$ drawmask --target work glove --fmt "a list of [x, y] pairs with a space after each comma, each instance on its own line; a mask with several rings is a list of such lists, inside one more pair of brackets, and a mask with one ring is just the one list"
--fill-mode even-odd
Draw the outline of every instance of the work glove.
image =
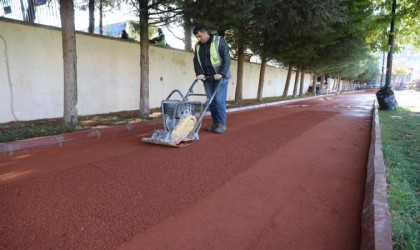
[[196, 79], [199, 80], [205, 80], [205, 76], [202, 74], [200, 75], [198, 75]]
[[214, 77], [215, 80], [221, 80], [222, 79], [222, 75], [218, 74], [215, 74]]

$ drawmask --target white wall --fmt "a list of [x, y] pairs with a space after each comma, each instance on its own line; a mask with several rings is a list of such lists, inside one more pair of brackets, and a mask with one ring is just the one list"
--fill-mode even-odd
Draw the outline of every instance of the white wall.
[[[63, 69], [61, 31], [57, 29], [23, 24], [0, 19], [0, 123], [18, 120], [30, 120], [63, 117]], [[76, 38], [78, 73], [78, 115], [97, 114], [138, 109], [140, 94], [140, 47], [138, 43], [117, 39], [77, 33]], [[174, 89], [178, 89], [185, 94], [195, 77], [192, 61], [193, 53], [184, 51], [151, 46], [149, 50], [150, 108], [160, 107], [160, 102]], [[265, 76], [264, 97], [280, 96], [283, 92], [287, 71], [283, 69], [267, 67]], [[256, 98], [258, 84], [260, 65], [245, 62], [244, 73], [243, 99]], [[231, 70], [233, 75], [228, 90], [228, 100], [233, 100], [235, 95], [237, 62], [232, 60]], [[310, 76], [306, 75], [304, 90], [306, 92], [310, 83]], [[197, 84], [196, 92], [204, 92], [201, 84]], [[289, 89], [289, 95], [293, 94], [293, 85]]]

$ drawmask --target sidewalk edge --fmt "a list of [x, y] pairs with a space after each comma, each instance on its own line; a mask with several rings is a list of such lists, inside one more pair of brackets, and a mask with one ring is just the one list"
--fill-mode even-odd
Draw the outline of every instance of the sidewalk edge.
[[4, 143], [0, 143], [0, 157], [10, 157], [15, 153], [27, 150], [33, 150], [38, 148], [42, 148], [58, 146], [59, 147], [66, 143], [84, 140], [90, 140], [94, 139], [98, 140], [104, 137], [111, 136], [118, 134], [125, 133], [132, 133], [132, 132], [150, 129], [157, 126], [157, 125], [161, 124], [161, 119], [154, 119], [146, 121], [138, 122], [134, 122], [124, 125], [104, 127], [62, 134], [40, 137], [25, 139], [9, 142]]
[[[9, 157], [18, 152], [40, 148], [59, 146], [59, 147], [67, 143], [81, 140], [96, 139], [100, 139], [106, 136], [115, 135], [121, 133], [130, 133], [137, 130], [144, 129], [149, 129], [157, 126], [161, 123], [161, 119], [155, 119], [151, 120], [131, 123], [125, 125], [104, 127], [74, 132], [63, 134], [40, 137], [18, 140], [4, 143], [0, 143], [0, 157]], [[269, 103], [264, 103], [257, 105], [235, 108], [228, 108], [226, 112], [236, 112], [245, 110], [262, 108], [270, 106], [278, 105], [305, 100], [316, 98], [321, 98], [329, 95], [319, 95], [310, 97], [303, 98]], [[206, 112], [206, 116], [211, 113]]]
[[367, 169], [365, 192], [365, 196], [361, 220], [362, 230], [360, 249], [364, 250], [371, 249], [392, 249], [392, 234], [389, 207], [387, 199], [387, 189], [385, 165], [383, 157], [382, 147], [381, 132], [379, 122], [378, 106], [375, 100], [372, 113], [373, 113], [371, 139]]

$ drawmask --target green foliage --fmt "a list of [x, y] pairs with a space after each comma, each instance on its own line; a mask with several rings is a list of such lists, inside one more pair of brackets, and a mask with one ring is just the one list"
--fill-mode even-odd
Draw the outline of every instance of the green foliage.
[[[101, 4], [104, 9], [105, 7], [105, 11], [108, 11], [112, 9], [120, 9], [121, 5], [124, 1], [122, 0], [95, 0], [95, 8], [99, 9], [99, 7]], [[87, 10], [88, 8], [88, 4], [89, 0], [75, 0], [74, 2], [75, 8], [78, 8], [82, 10]]]
[[220, 35], [224, 35], [225, 31], [228, 30], [245, 25], [252, 19], [252, 11], [254, 7], [254, 1], [248, 0], [232, 0], [228, 1], [206, 0], [199, 0], [185, 6], [189, 17], [192, 21], [193, 26], [202, 25], [206, 27], [211, 31]]
[[365, 39], [368, 33], [366, 19], [372, 15], [373, 9], [370, 1], [362, 0], [355, 1], [258, 1], [254, 13], [254, 20], [249, 30], [252, 34], [251, 49], [270, 59], [274, 58], [286, 65], [290, 64], [303, 66], [310, 71], [326, 72], [334, 74], [339, 74], [348, 78], [366, 81], [376, 78], [379, 73], [377, 68]]
[[380, 111], [380, 118], [382, 142], [384, 157], [387, 167], [387, 178], [389, 185], [389, 199], [394, 245], [394, 249], [420, 249], [420, 242], [418, 236], [420, 232], [420, 202], [419, 198], [420, 176], [420, 130], [417, 128], [420, 123], [420, 114], [412, 112], [406, 109], [400, 107], [395, 111]]
[[333, 29], [320, 38], [318, 43], [321, 45], [316, 48], [315, 54], [309, 62], [309, 68], [316, 72], [327, 72], [333, 75], [340, 75], [342, 79], [346, 79], [360, 81], [370, 81], [377, 78], [379, 74], [379, 69], [377, 59], [370, 51], [373, 46], [369, 43], [369, 39], [372, 29], [371, 25], [374, 9], [370, 1], [360, 0], [344, 2], [345, 12], [348, 22], [333, 24]]
[[[394, 35], [395, 35], [394, 46], [394, 51], [398, 51], [405, 46], [410, 45], [414, 46], [418, 49], [420, 49], [420, 7], [420, 0], [398, 0], [396, 9]], [[387, 0], [383, 1], [373, 1], [372, 5], [375, 10], [375, 16], [373, 16], [368, 24], [371, 32], [369, 39], [375, 46], [373, 48], [380, 49], [383, 51], [387, 51], [388, 39], [388, 29], [392, 18], [391, 13], [392, 0]]]
[[[301, 0], [297, 1], [287, 0], [233, 0], [229, 1], [207, 0], [158, 0], [148, 1], [151, 8], [148, 14], [157, 16], [166, 22], [188, 20], [194, 25], [205, 25], [211, 32], [224, 35], [234, 51], [241, 46], [247, 48], [269, 60], [274, 59], [284, 65], [304, 65], [309, 71], [335, 74], [351, 80], [367, 81], [375, 79], [379, 74], [379, 70], [370, 51], [381, 47], [386, 48], [387, 35], [386, 30], [390, 22], [390, 16], [391, 0], [381, 1], [359, 0], [352, 1], [338, 0]], [[401, 34], [408, 34], [398, 38], [405, 43], [420, 41], [419, 36], [420, 32], [412, 32], [420, 29], [418, 20], [420, 0], [399, 0], [397, 5], [396, 30]], [[162, 15], [169, 18], [162, 18]]]
[[160, 26], [165, 25], [171, 22], [176, 20], [176, 17], [180, 14], [180, 10], [175, 3], [178, 1], [174, 0], [136, 0], [138, 1], [130, 0], [120, 0], [132, 6], [133, 7], [133, 11], [136, 15], [140, 17], [141, 10], [141, 6], [146, 9], [143, 10], [147, 15], [148, 24], [155, 26]]
[[256, 51], [260, 51], [268, 57], [274, 58], [287, 64], [290, 62], [297, 64], [306, 64], [314, 58], [320, 57], [316, 52], [327, 43], [327, 34], [332, 32], [333, 24], [344, 23], [346, 19], [344, 8], [341, 4], [341, 1], [323, 1], [317, 0], [315, 1], [263, 1], [257, 6], [254, 25], [252, 30], [254, 31], [253, 37], [257, 38], [252, 44], [252, 48]]
[[347, 79], [363, 81], [369, 81], [375, 79], [379, 74], [378, 59], [369, 51], [369, 47], [365, 42], [362, 37], [353, 35], [350, 34], [339, 38], [336, 44], [331, 45], [324, 48], [324, 52], [320, 53], [326, 55], [318, 65], [321, 65], [320, 70], [336, 75], [340, 75], [343, 79]]
[[[131, 24], [130, 31], [132, 35], [131, 38], [135, 40], [140, 40], [140, 24], [137, 22], [131, 22]], [[149, 38], [153, 38], [157, 32], [157, 28], [153, 26], [149, 26], [148, 31], [148, 36]]]
[[392, 75], [395, 76], [404, 76], [409, 75], [411, 71], [405, 66], [401, 65], [403, 66], [397, 66], [392, 68]]
[[361, 82], [367, 82], [377, 78], [378, 77], [380, 73], [379, 66], [379, 61], [376, 55], [371, 54], [367, 59], [363, 61], [360, 65], [362, 73], [360, 73], [357, 77], [353, 78], [356, 79]]

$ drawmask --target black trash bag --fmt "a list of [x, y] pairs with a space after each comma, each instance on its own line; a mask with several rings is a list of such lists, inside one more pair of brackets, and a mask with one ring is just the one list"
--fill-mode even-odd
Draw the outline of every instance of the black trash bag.
[[379, 108], [382, 110], [396, 110], [398, 106], [398, 104], [395, 98], [395, 96], [393, 90], [389, 87], [382, 87], [376, 94], [379, 105]]

